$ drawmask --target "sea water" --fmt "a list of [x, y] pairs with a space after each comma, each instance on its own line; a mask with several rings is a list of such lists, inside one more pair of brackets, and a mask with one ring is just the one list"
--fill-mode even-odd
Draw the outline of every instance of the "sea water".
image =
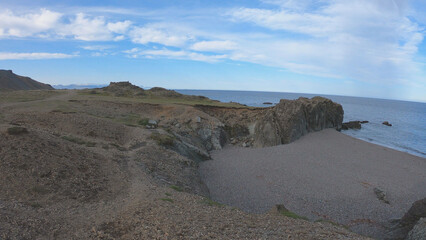
[[[356, 138], [373, 143], [409, 153], [415, 155], [426, 158], [426, 103], [368, 98], [314, 94], [270, 92], [242, 91], [204, 90], [175, 90], [183, 94], [200, 95], [224, 102], [236, 102], [250, 106], [261, 107], [269, 107], [264, 102], [278, 103], [280, 99], [296, 99], [300, 97], [304, 97], [311, 98], [315, 96], [320, 96], [328, 98], [342, 105], [344, 110], [344, 122], [357, 120], [362, 121], [369, 121], [369, 123], [363, 124], [360, 130], [352, 130], [341, 131], [343, 133]], [[392, 123], [391, 127], [381, 124], [385, 121]]]

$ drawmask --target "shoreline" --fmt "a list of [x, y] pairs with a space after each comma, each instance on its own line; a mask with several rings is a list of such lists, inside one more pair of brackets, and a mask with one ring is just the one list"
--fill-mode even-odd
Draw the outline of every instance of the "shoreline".
[[[425, 154], [422, 152], [415, 149], [407, 149], [407, 151], [402, 150], [407, 148], [403, 148], [405, 147], [396, 148], [392, 146], [372, 140], [370, 140], [363, 138], [358, 138], [354, 136], [344, 133], [344, 131], [358, 131], [356, 130], [342, 130], [341, 133], [352, 138], [360, 140], [367, 143], [372, 144], [394, 150], [402, 153], [411, 155], [411, 156], [423, 158], [426, 160], [426, 154]], [[413, 153], [414, 152], [418, 152], [418, 155]], [[412, 152], [407, 152], [410, 151]]]
[[[291, 211], [314, 220], [328, 220], [348, 226], [352, 231], [371, 237], [384, 238], [390, 220], [401, 217], [409, 208], [413, 202], [426, 196], [426, 190], [422, 186], [426, 185], [426, 159], [421, 157], [358, 139], [331, 129], [308, 134], [296, 141], [289, 144], [270, 147], [250, 149], [230, 146], [212, 152], [212, 160], [202, 163], [199, 170], [203, 180], [209, 189], [213, 200], [239, 208], [249, 212], [260, 213], [266, 212], [276, 204], [282, 204]], [[383, 190], [389, 200], [390, 205], [380, 201], [374, 193], [375, 188]]]

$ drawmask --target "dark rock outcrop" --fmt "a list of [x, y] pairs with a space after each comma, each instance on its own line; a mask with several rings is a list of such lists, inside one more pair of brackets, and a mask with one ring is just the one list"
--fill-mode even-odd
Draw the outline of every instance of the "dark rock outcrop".
[[103, 88], [104, 91], [112, 93], [116, 96], [124, 96], [128, 97], [138, 95], [145, 95], [145, 90], [128, 82], [111, 82], [109, 86]]
[[53, 90], [54, 88], [50, 85], [38, 82], [28, 77], [20, 76], [13, 73], [12, 70], [0, 70], [0, 90]]
[[341, 105], [322, 97], [315, 97], [311, 99], [301, 97], [296, 100], [288, 100], [282, 99], [277, 105], [266, 111], [265, 116], [259, 119], [256, 124], [254, 134], [254, 147], [262, 147], [271, 146], [289, 143], [296, 140], [307, 133], [321, 130], [327, 128], [335, 128], [340, 130], [342, 126], [343, 114], [343, 109]]
[[265, 102], [262, 104], [267, 105], [272, 105], [274, 103], [269, 102]]
[[361, 129], [361, 122], [359, 121], [348, 121], [350, 122], [346, 122], [342, 124], [342, 130], [355, 129]]
[[409, 233], [406, 239], [409, 240], [422, 240], [426, 239], [426, 218], [421, 218]]
[[381, 124], [388, 126], [392, 126], [392, 124], [391, 124], [387, 121], [385, 121]]
[[424, 198], [413, 203], [409, 210], [404, 215], [401, 219], [397, 221], [397, 225], [391, 230], [390, 235], [389, 233], [391, 239], [402, 239], [406, 238], [408, 234], [419, 221], [422, 218], [426, 218], [426, 198]]

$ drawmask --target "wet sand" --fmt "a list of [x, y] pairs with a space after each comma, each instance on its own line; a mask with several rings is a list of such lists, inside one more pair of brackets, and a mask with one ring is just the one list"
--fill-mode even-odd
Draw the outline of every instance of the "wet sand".
[[[366, 235], [383, 239], [389, 220], [402, 217], [414, 201], [426, 197], [426, 159], [356, 139], [330, 129], [323, 131], [309, 134], [290, 144], [264, 148], [253, 149], [229, 146], [223, 149], [212, 153], [213, 160], [203, 162], [200, 167], [201, 176], [209, 189], [213, 200], [239, 208], [249, 212], [260, 213], [266, 212], [276, 204], [284, 204], [289, 210], [313, 220], [326, 219], [349, 226], [351, 230]], [[379, 188], [385, 192], [390, 203], [389, 205], [378, 199], [374, 192], [374, 188]]]

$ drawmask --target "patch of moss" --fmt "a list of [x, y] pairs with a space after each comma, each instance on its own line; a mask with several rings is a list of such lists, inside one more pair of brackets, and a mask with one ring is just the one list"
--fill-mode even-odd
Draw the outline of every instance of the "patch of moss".
[[173, 146], [174, 144], [174, 140], [175, 138], [166, 134], [154, 133], [152, 133], [150, 137], [152, 139], [157, 142], [158, 145], [165, 146]]
[[7, 133], [11, 135], [19, 135], [28, 133], [28, 130], [26, 128], [18, 126], [14, 126], [16, 127], [11, 127], [7, 129]]
[[140, 120], [139, 119], [138, 124], [143, 126], [147, 126], [149, 122], [149, 119], [148, 118], [144, 118]]
[[85, 144], [87, 143], [83, 140], [79, 138], [72, 136], [62, 136], [62, 139], [75, 143], [81, 145]]
[[38, 194], [47, 194], [49, 192], [45, 187], [38, 185], [33, 187], [29, 190], [32, 192]]
[[224, 205], [215, 201], [214, 201], [209, 198], [204, 198], [201, 202], [209, 206], [214, 206], [223, 207]]
[[301, 216], [295, 213], [288, 210], [280, 210], [279, 212], [281, 215], [295, 219], [300, 219], [304, 220], [309, 221], [309, 219], [303, 216]]
[[173, 203], [175, 201], [173, 199], [169, 198], [161, 198], [160, 200], [169, 202]]
[[34, 202], [30, 204], [31, 207], [36, 208], [41, 208], [42, 206], [40, 203]]
[[110, 145], [111, 145], [120, 151], [126, 151], [127, 149], [115, 143], [111, 143]]
[[171, 185], [170, 188], [174, 190], [179, 192], [183, 192], [183, 189], [180, 187], [175, 185]]

